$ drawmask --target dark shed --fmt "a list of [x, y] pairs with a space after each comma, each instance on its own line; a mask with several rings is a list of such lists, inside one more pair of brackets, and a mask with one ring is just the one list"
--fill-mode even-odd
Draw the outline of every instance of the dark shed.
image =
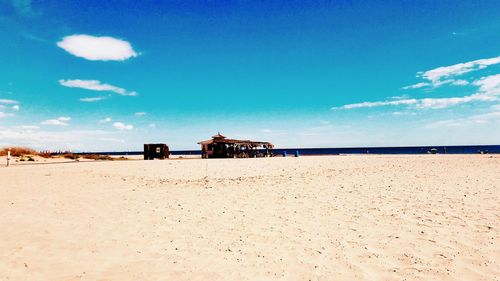
[[162, 159], [169, 158], [170, 153], [169, 151], [169, 147], [165, 144], [144, 144], [144, 160]]

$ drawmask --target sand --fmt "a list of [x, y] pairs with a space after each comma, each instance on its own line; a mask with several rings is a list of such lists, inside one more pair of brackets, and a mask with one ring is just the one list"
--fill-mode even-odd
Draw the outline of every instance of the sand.
[[52, 164], [20, 165], [0, 168], [0, 280], [440, 280], [498, 280], [500, 273], [499, 229], [500, 225], [500, 155], [421, 155], [417, 156], [337, 156], [255, 159], [74, 162]]

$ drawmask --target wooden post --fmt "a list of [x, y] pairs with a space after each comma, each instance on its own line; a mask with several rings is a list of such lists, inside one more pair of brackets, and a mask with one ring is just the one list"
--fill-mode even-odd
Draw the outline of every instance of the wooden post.
[[11, 155], [11, 151], [9, 147], [7, 155], [7, 167], [11, 166], [10, 165]]

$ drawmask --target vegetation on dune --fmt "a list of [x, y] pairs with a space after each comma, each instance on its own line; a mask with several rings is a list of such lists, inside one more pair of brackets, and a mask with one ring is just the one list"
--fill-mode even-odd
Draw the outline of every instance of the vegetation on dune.
[[86, 154], [88, 155], [83, 155], [84, 160], [85, 159], [100, 160], [113, 160], [113, 158], [108, 155], [104, 155], [90, 154]]
[[91, 160], [107, 160], [111, 161], [116, 160], [124, 160], [127, 158], [112, 158], [112, 157], [108, 155], [90, 154], [81, 154], [67, 153], [69, 154], [64, 154], [63, 157], [68, 159], [77, 160], [81, 158]]
[[51, 153], [47, 152], [39, 152], [38, 155], [39, 156], [43, 158], [52, 158], [53, 156]]
[[[40, 154], [36, 151], [30, 148], [22, 147], [12, 147], [10, 148], [11, 154], [11, 156], [16, 157], [21, 157], [27, 155], [38, 155]], [[8, 153], [9, 148], [7, 147], [0, 149], [0, 156], [6, 156]]]
[[81, 156], [77, 154], [71, 153], [66, 153], [68, 154], [63, 154], [58, 156], [68, 159], [74, 160], [78, 160]]
[[38, 156], [44, 158], [50, 158], [57, 157], [74, 160], [77, 160], [81, 158], [85, 159], [94, 160], [111, 160], [109, 161], [118, 160], [128, 160], [128, 158], [123, 157], [114, 158], [108, 155], [92, 154], [81, 154], [71, 153], [57, 154], [53, 154], [49, 152], [39, 152], [33, 149], [25, 147], [5, 147], [0, 149], [0, 156], [5, 156], [8, 154], [8, 150], [10, 149], [12, 157], [20, 157], [19, 161], [35, 161], [33, 156]]

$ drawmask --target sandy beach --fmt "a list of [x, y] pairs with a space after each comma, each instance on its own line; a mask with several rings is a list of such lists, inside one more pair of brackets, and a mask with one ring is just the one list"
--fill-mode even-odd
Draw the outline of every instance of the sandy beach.
[[0, 158], [0, 280], [354, 280], [497, 280], [500, 275], [500, 155], [462, 155], [374, 156], [335, 156], [213, 160], [97, 161], [56, 163], [42, 162], [4, 167], [5, 158]]

